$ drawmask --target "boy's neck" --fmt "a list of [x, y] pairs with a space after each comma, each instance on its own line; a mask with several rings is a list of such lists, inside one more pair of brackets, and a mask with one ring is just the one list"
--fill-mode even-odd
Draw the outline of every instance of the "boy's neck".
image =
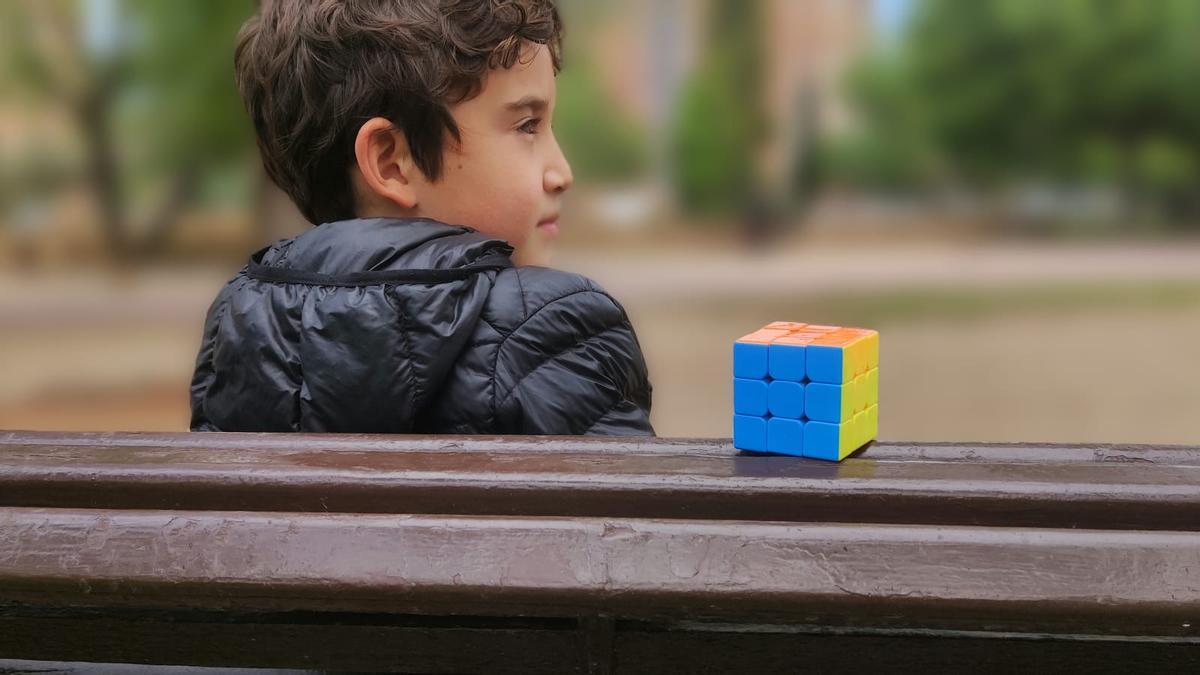
[[413, 219], [427, 217], [420, 213], [418, 209], [405, 209], [395, 206], [388, 207], [381, 205], [357, 209], [354, 217], [363, 219], [376, 218]]

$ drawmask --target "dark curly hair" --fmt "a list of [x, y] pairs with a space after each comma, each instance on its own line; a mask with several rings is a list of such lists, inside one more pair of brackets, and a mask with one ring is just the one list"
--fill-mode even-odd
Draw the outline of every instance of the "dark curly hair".
[[415, 163], [430, 181], [440, 177], [446, 136], [462, 140], [449, 107], [478, 95], [489, 69], [512, 67], [528, 42], [548, 46], [556, 72], [561, 66], [562, 22], [553, 0], [263, 0], [259, 14], [247, 21], [239, 34], [234, 59], [237, 86], [254, 126], [266, 173], [292, 198], [306, 218], [315, 224], [355, 217], [349, 170], [354, 162], [354, 140], [361, 125], [373, 117], [384, 117], [404, 133]]

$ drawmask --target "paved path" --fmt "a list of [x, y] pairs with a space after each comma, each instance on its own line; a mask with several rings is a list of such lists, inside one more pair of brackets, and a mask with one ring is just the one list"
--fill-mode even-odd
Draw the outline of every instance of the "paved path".
[[937, 288], [1000, 288], [1071, 284], [1200, 281], [1200, 241], [1171, 244], [1113, 244], [1078, 246], [1044, 246], [1008, 244], [973, 247], [896, 247], [888, 249], [800, 249], [758, 255], [685, 252], [575, 253], [563, 256], [564, 267], [592, 276], [618, 297], [632, 301], [730, 297], [815, 295], [828, 293]]
[[[1078, 246], [993, 245], [984, 247], [896, 247], [885, 249], [796, 249], [756, 256], [714, 250], [567, 252], [558, 261], [560, 267], [594, 277], [622, 301], [629, 303], [706, 299], [717, 300], [769, 296], [777, 298], [837, 293], [939, 288], [1002, 288], [1064, 284], [1181, 282], [1200, 282], [1200, 241], [1174, 244], [1113, 244]], [[186, 270], [156, 269], [117, 279], [91, 274], [18, 276], [0, 271], [0, 330], [141, 323], [194, 323], [200, 320], [217, 289], [235, 270]]]

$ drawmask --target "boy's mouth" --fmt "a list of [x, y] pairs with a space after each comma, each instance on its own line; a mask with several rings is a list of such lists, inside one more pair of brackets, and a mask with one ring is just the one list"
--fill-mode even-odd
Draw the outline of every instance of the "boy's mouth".
[[558, 235], [559, 231], [558, 216], [556, 215], [538, 223], [536, 228], [540, 231], [550, 235]]

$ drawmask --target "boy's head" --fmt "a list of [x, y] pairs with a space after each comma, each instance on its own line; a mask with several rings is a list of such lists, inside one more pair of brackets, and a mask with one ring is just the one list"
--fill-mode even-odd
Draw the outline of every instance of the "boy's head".
[[518, 264], [546, 264], [555, 237], [562, 193], [572, 184], [571, 171], [550, 129], [561, 50], [561, 19], [551, 0], [263, 0], [261, 11], [242, 29], [234, 59], [238, 87], [252, 119], [266, 170], [312, 223], [373, 216], [424, 217], [474, 228], [512, 243]]

